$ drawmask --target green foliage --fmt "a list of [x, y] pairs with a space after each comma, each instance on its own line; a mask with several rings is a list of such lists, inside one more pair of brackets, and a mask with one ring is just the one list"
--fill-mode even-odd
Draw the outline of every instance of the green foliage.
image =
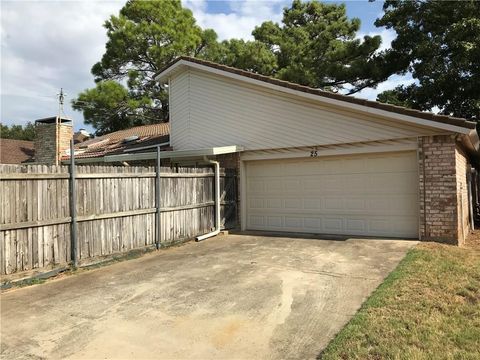
[[383, 66], [383, 59], [377, 51], [382, 41], [380, 36], [366, 36], [362, 39], [356, 38], [356, 34], [360, 27], [360, 20], [356, 18], [347, 19], [345, 5], [330, 4], [317, 1], [303, 2], [299, 0], [294, 0], [290, 8], [285, 8], [281, 25], [268, 21], [253, 30], [255, 40], [268, 46], [277, 59], [277, 70], [271, 74], [281, 79], [318, 88], [337, 90], [347, 87], [354, 93], [368, 86], [374, 86], [379, 82], [385, 80], [389, 75], [387, 67]]
[[155, 75], [177, 57], [183, 55], [206, 57], [217, 54], [218, 50], [217, 36], [213, 30], [203, 30], [197, 26], [190, 10], [182, 8], [180, 0], [156, 1], [137, 1], [129, 0], [121, 10], [119, 16], [111, 16], [105, 24], [108, 39], [105, 53], [102, 58], [91, 70], [98, 85], [93, 89], [85, 90], [72, 102], [74, 109], [83, 111], [86, 123], [91, 124], [97, 129], [98, 134], [125, 128], [137, 124], [145, 124], [166, 120], [168, 116], [168, 106], [166, 89], [155, 80]]
[[82, 110], [85, 118], [85, 122], [91, 124], [96, 130], [96, 134], [100, 135], [138, 125], [157, 122], [157, 119], [150, 116], [151, 99], [146, 96], [140, 96], [132, 93], [119, 83], [112, 80], [105, 80], [97, 83], [95, 88], [89, 89], [79, 94], [78, 98], [72, 101], [72, 107], [76, 110]]
[[74, 108], [84, 113], [85, 122], [94, 126], [98, 135], [134, 125], [168, 120], [168, 98], [166, 88], [155, 80], [155, 76], [173, 60], [182, 55], [192, 56], [310, 86], [331, 90], [347, 89], [352, 93], [385, 80], [390, 74], [384, 59], [378, 51], [381, 40], [379, 36], [357, 39], [356, 34], [360, 26], [360, 20], [347, 18], [344, 5], [325, 4], [315, 0], [308, 2], [294, 1], [290, 8], [285, 8], [281, 25], [270, 22], [263, 23], [253, 31], [254, 42], [234, 39], [218, 42], [216, 33], [210, 29], [203, 30], [196, 23], [190, 10], [182, 8], [180, 0], [150, 1], [129, 0], [117, 16], [111, 16], [105, 24], [108, 40], [103, 58], [91, 68], [97, 84], [94, 89], [85, 90], [72, 103]]
[[33, 141], [35, 137], [35, 126], [31, 122], [27, 122], [24, 126], [20, 125], [11, 125], [11, 126], [0, 124], [0, 138], [11, 139], [24, 140]]
[[257, 41], [246, 41], [242, 40], [232, 39], [227, 41], [222, 41], [220, 48], [220, 57], [211, 59], [213, 60], [226, 65], [254, 72], [262, 74], [270, 75], [274, 73], [277, 67], [276, 55], [271, 51], [267, 45]]
[[409, 88], [402, 85], [392, 90], [387, 90], [377, 95], [377, 101], [394, 105], [399, 106], [414, 108], [416, 106], [409, 97]]
[[479, 120], [480, 116], [480, 59], [480, 2], [476, 1], [447, 2], [430, 0], [424, 1], [413, 1], [409, 0], [397, 1], [389, 0], [384, 3], [385, 14], [374, 24], [396, 30], [397, 37], [392, 43], [392, 49], [388, 50], [386, 56], [392, 70], [401, 75], [409, 71], [418, 82], [406, 87], [400, 87], [379, 96], [378, 101], [395, 103], [399, 100], [411, 107], [423, 110], [429, 110], [436, 106], [444, 114]]

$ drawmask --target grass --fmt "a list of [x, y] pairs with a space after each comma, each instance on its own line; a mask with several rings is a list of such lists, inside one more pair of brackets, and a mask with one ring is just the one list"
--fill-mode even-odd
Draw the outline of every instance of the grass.
[[438, 244], [426, 243], [419, 245], [410, 251], [396, 269], [386, 279], [365, 303], [356, 315], [319, 356], [323, 359], [480, 359], [480, 246], [464, 248]]

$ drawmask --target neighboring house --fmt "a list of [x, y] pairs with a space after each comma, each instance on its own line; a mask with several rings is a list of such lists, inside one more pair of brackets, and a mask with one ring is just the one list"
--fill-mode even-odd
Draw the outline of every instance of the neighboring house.
[[196, 59], [183, 57], [170, 64], [158, 77], [158, 81], [169, 84], [172, 158], [181, 153], [192, 157], [219, 153], [214, 149], [230, 149], [233, 153], [216, 157], [224, 167], [236, 167], [239, 172], [240, 215], [241, 229], [350, 235], [413, 238], [462, 244], [471, 227], [470, 177], [472, 165], [477, 165], [479, 141], [474, 122], [452, 117], [423, 112], [327, 92]]
[[10, 139], [6, 139], [0, 138], [0, 164], [19, 164], [33, 161], [34, 153], [34, 145], [33, 141], [20, 140]]
[[[144, 125], [117, 131], [82, 142], [75, 145], [75, 157], [80, 159], [87, 158], [98, 158], [110, 155], [133, 151], [144, 151], [160, 145], [167, 148], [169, 140], [169, 123], [157, 123], [159, 124]], [[62, 154], [62, 160], [69, 160], [69, 149]]]
[[35, 121], [36, 127], [35, 150], [35, 162], [41, 164], [54, 164], [69, 160], [70, 156], [70, 142], [73, 136], [74, 141], [75, 157], [78, 159], [83, 159], [83, 162], [89, 162], [93, 163], [103, 161], [102, 157], [115, 154], [121, 154], [127, 151], [144, 151], [160, 145], [164, 148], [168, 146], [169, 138], [169, 123], [163, 123], [139, 126], [106, 134], [95, 138], [88, 139], [89, 134], [81, 130], [73, 135], [72, 123], [71, 119], [55, 117], [43, 119]]

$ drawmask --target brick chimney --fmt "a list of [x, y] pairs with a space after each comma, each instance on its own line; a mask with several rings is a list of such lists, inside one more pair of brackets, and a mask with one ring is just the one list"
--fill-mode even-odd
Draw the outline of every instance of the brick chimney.
[[61, 157], [70, 146], [70, 141], [73, 135], [72, 120], [56, 116], [35, 121], [35, 141], [34, 145], [35, 149], [35, 162], [38, 163], [53, 165], [59, 165]]

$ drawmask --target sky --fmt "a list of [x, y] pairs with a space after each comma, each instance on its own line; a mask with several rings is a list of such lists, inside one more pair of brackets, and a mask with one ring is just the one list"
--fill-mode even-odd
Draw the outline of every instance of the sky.
[[[44, 117], [53, 116], [58, 113], [57, 95], [62, 87], [66, 94], [64, 113], [74, 120], [74, 129], [84, 128], [90, 131], [95, 131], [92, 127], [84, 124], [81, 112], [73, 111], [70, 106], [70, 102], [80, 91], [94, 86], [93, 77], [90, 72], [92, 66], [101, 59], [105, 49], [106, 32], [102, 25], [113, 14], [117, 15], [126, 0], [85, 0], [81, 1], [61, 0], [1, 0], [0, 6], [1, 66], [0, 90], [1, 124], [22, 124]], [[280, 22], [283, 8], [290, 5], [292, 1], [276, 0], [256, 1], [242, 0], [228, 1], [182, 0], [183, 5], [191, 9], [200, 27], [214, 29], [221, 40], [232, 38], [252, 39], [251, 32], [256, 25], [268, 20]], [[383, 40], [382, 47], [388, 47], [396, 35], [393, 31], [373, 26], [375, 19], [382, 15], [382, 1], [369, 2], [365, 0], [345, 1], [348, 17], [358, 17], [361, 21], [359, 36], [380, 34]], [[366, 89], [355, 96], [376, 100], [377, 93], [393, 88], [402, 83], [410, 83], [413, 79], [406, 77], [393, 76], [375, 89]]]

